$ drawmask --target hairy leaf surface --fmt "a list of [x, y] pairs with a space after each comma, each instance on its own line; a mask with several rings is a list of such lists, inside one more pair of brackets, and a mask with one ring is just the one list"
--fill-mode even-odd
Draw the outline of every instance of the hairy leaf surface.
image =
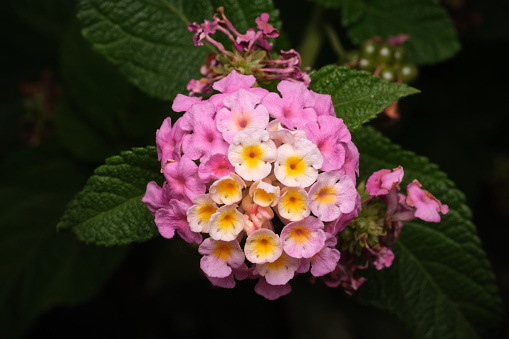
[[162, 177], [155, 147], [135, 148], [131, 151], [123, 151], [121, 155], [108, 158], [105, 165], [98, 167], [83, 189], [68, 206], [66, 211], [58, 225], [59, 230], [70, 229], [84, 242], [108, 246], [121, 245], [148, 240], [158, 233], [153, 217], [141, 200], [145, 192], [147, 183], [151, 181], [161, 182]]
[[374, 76], [368, 72], [355, 70], [344, 66], [337, 67], [333, 65], [328, 65], [310, 74], [312, 80], [310, 88], [316, 92], [331, 95], [335, 110], [337, 116], [343, 119], [346, 125], [352, 130], [360, 126], [364, 123], [374, 118], [395, 100], [419, 92], [417, 89], [403, 84], [399, 85], [388, 81], [379, 77]]

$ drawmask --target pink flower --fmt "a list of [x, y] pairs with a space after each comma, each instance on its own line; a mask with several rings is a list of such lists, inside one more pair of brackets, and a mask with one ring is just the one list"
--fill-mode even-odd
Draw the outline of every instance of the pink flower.
[[269, 38], [276, 38], [280, 35], [279, 34], [278, 30], [268, 23], [269, 18], [269, 14], [267, 13], [263, 13], [258, 17], [257, 17], [255, 21], [259, 30], [261, 30], [266, 37]]
[[158, 186], [155, 181], [150, 181], [147, 185], [145, 194], [141, 201], [145, 204], [151, 213], [151, 214], [155, 216], [156, 211], [161, 208], [169, 207], [169, 202], [171, 199], [171, 192], [168, 187], [168, 183], [165, 181], [162, 188]]
[[262, 228], [254, 231], [248, 236], [244, 247], [244, 251], [247, 259], [251, 262], [256, 264], [276, 261], [281, 256], [283, 249], [280, 237], [271, 230]]
[[310, 208], [313, 213], [321, 220], [326, 222], [334, 220], [338, 218], [344, 213], [349, 213], [354, 210], [358, 193], [352, 180], [347, 175], [341, 175], [339, 171], [330, 171], [319, 174], [317, 181], [309, 190]]
[[279, 258], [273, 262], [269, 262], [260, 264], [256, 264], [255, 271], [259, 274], [264, 277], [267, 282], [272, 285], [284, 285], [288, 283], [294, 276], [296, 271], [299, 266], [299, 259], [294, 258], [283, 252]]
[[217, 129], [222, 132], [224, 139], [231, 145], [234, 135], [248, 127], [253, 127], [263, 129], [265, 129], [269, 121], [269, 115], [267, 110], [264, 105], [259, 105], [261, 98], [259, 95], [249, 92], [243, 89], [239, 89], [239, 90], [227, 96], [223, 100], [223, 102], [226, 107], [218, 111], [216, 118]]
[[297, 138], [293, 144], [282, 144], [277, 150], [277, 160], [274, 165], [274, 173], [276, 177], [283, 185], [291, 187], [307, 187], [313, 184], [318, 176], [318, 170], [323, 166], [323, 157], [314, 143], [304, 138]]
[[207, 183], [212, 179], [218, 179], [231, 173], [235, 171], [234, 167], [229, 161], [227, 155], [221, 154], [214, 154], [205, 162], [201, 162], [199, 166], [198, 173], [199, 178], [202, 182]]
[[288, 283], [283, 285], [272, 285], [268, 283], [264, 277], [260, 277], [257, 284], [255, 286], [255, 292], [260, 295], [270, 300], [275, 300], [282, 296], [289, 294], [291, 291], [291, 287]]
[[224, 98], [240, 89], [243, 89], [249, 92], [257, 95], [263, 98], [268, 92], [267, 90], [260, 87], [251, 88], [256, 82], [256, 78], [252, 75], [245, 75], [237, 73], [238, 72], [232, 69], [232, 72], [222, 79], [215, 82], [212, 86], [213, 88], [222, 93], [213, 95], [210, 97], [209, 102], [213, 103], [218, 111], [220, 109], [226, 106], [223, 103]]
[[350, 142], [351, 140], [351, 135], [346, 126], [341, 119], [327, 115], [322, 115], [317, 117], [317, 122], [310, 122], [305, 127], [307, 138], [316, 144], [323, 156], [324, 160], [321, 170], [326, 171], [341, 169], [345, 161], [345, 143]]
[[277, 159], [277, 150], [274, 142], [270, 139], [268, 131], [258, 128], [250, 127], [236, 134], [228, 149], [228, 159], [234, 166], [237, 174], [241, 176], [244, 180], [253, 181], [264, 179], [272, 171], [272, 163]]
[[425, 221], [432, 222], [440, 222], [441, 219], [439, 213], [446, 214], [448, 213], [449, 209], [447, 205], [443, 204], [429, 192], [421, 189], [422, 185], [415, 179], [412, 183], [407, 186], [407, 192], [408, 196], [406, 202], [410, 206], [416, 208], [415, 217], [419, 218]]
[[181, 128], [180, 123], [181, 119], [178, 119], [172, 127], [171, 122], [171, 118], [169, 117], [163, 121], [161, 128], [156, 131], [156, 143], [158, 155], [158, 160], [164, 165], [169, 160], [178, 160], [181, 155], [181, 149], [182, 139], [186, 132]]
[[392, 172], [387, 169], [383, 169], [373, 173], [369, 178], [366, 184], [366, 189], [370, 195], [374, 196], [387, 195], [391, 189], [395, 188], [399, 189], [399, 185], [403, 179], [404, 173], [403, 168], [399, 165], [397, 169], [396, 167]]
[[199, 179], [197, 174], [198, 170], [198, 166], [186, 155], [183, 155], [179, 162], [169, 163], [164, 169], [163, 173], [170, 189], [175, 197], [180, 197], [189, 199], [191, 201], [197, 196], [205, 193], [206, 187], [204, 183]]
[[315, 104], [315, 99], [304, 83], [282, 80], [277, 87], [282, 96], [282, 98], [275, 93], [270, 93], [265, 96], [262, 101], [262, 104], [266, 106], [271, 116], [280, 120], [282, 124], [289, 128], [297, 128], [302, 129], [305, 125], [311, 121], [316, 121], [316, 113], [313, 107]]
[[332, 272], [336, 267], [341, 255], [339, 251], [335, 247], [337, 243], [336, 236], [326, 232], [326, 238], [325, 243], [321, 250], [316, 254], [312, 257], [308, 259], [305, 258], [301, 259], [301, 263], [297, 273], [304, 273], [308, 271], [311, 264], [311, 274], [316, 277], [325, 275]]
[[167, 208], [158, 209], [155, 215], [155, 222], [160, 234], [165, 238], [169, 239], [173, 237], [176, 231], [182, 239], [189, 243], [197, 242], [198, 244], [202, 241], [202, 237], [200, 233], [191, 232], [187, 218], [186, 211], [191, 205], [172, 198]]
[[176, 112], [184, 112], [188, 111], [191, 106], [196, 103], [200, 102], [203, 99], [200, 97], [194, 97], [186, 96], [181, 94], [177, 94], [177, 95], [173, 102], [172, 106], [172, 110]]
[[213, 240], [212, 238], [208, 238], [203, 241], [198, 250], [203, 256], [200, 262], [200, 266], [207, 276], [214, 278], [227, 278], [232, 272], [232, 268], [238, 268], [244, 263], [245, 257], [243, 252], [237, 240], [226, 242], [227, 241]]
[[205, 20], [203, 24], [192, 23], [188, 25], [188, 30], [195, 33], [193, 40], [196, 46], [202, 46], [203, 44], [202, 40], [206, 39], [210, 34], [214, 34], [218, 26], [219, 20], [218, 18], [214, 17], [213, 21]]
[[234, 92], [240, 89], [246, 89], [252, 87], [256, 82], [256, 78], [252, 75], [247, 75], [239, 74], [237, 71], [234, 70], [224, 78], [220, 80], [215, 82], [212, 87], [216, 90], [224, 94], [229, 94]]
[[285, 252], [295, 258], [310, 258], [320, 251], [324, 247], [326, 236], [324, 230], [323, 232], [324, 225], [322, 221], [312, 216], [308, 216], [302, 220], [289, 223], [285, 226], [281, 232], [282, 245]]
[[359, 174], [359, 153], [357, 148], [354, 143], [350, 141], [346, 143], [345, 152], [346, 150], [345, 157], [345, 161], [342, 168], [340, 169], [341, 173], [349, 176], [355, 184], [356, 182], [356, 178]]
[[390, 267], [391, 266], [394, 259], [394, 254], [393, 252], [390, 248], [383, 246], [376, 252], [375, 257], [376, 255], [376, 260], [373, 261], [373, 265], [375, 266], [377, 270], [380, 270], [386, 267]]
[[210, 282], [215, 286], [225, 288], [234, 288], [236, 283], [235, 284], [235, 280], [245, 280], [248, 276], [248, 269], [247, 265], [243, 263], [242, 265], [237, 268], [232, 268], [232, 272], [229, 276], [222, 278], [217, 278], [206, 275]]
[[317, 116], [323, 116], [321, 115], [336, 117], [336, 113], [335, 113], [333, 104], [331, 96], [327, 94], [320, 94], [310, 90], [311, 93], [315, 99], [315, 104], [313, 108], [315, 109]]
[[227, 154], [228, 145], [224, 140], [221, 134], [217, 129], [213, 116], [215, 113], [215, 106], [208, 102], [194, 104], [183, 117], [182, 128], [194, 132], [183, 137], [182, 149], [186, 155], [193, 160], [197, 160], [206, 161], [212, 154]]

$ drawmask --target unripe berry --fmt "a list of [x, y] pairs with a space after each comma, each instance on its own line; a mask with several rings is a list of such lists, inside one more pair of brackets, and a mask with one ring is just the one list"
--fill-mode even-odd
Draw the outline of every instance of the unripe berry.
[[360, 51], [362, 56], [369, 58], [373, 58], [376, 54], [378, 50], [378, 44], [372, 40], [370, 39], [365, 41], [361, 44]]
[[393, 67], [388, 66], [384, 66], [381, 70], [380, 73], [380, 77], [381, 77], [389, 81], [396, 81], [396, 73]]
[[401, 46], [394, 46], [393, 59], [394, 62], [397, 63], [404, 63], [406, 59], [406, 50]]
[[414, 81], [417, 78], [418, 74], [418, 70], [416, 66], [414, 64], [410, 63], [406, 63], [401, 66], [400, 70], [402, 81], [405, 83], [410, 83]]
[[390, 45], [386, 43], [380, 45], [378, 51], [376, 61], [380, 64], [388, 64], [392, 61], [393, 57], [393, 46]]
[[368, 71], [372, 72], [376, 67], [376, 66], [372, 59], [364, 57], [362, 57], [359, 61], [358, 65], [359, 69]]

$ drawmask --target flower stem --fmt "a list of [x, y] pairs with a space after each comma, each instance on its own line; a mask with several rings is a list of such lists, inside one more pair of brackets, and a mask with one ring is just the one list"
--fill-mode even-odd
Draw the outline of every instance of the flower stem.
[[323, 11], [323, 7], [316, 5], [313, 12], [311, 20], [308, 25], [301, 44], [298, 50], [301, 56], [302, 62], [302, 69], [313, 66], [315, 62], [321, 47], [323, 40], [323, 36], [321, 28], [321, 24]]
[[331, 24], [327, 23], [326, 22], [323, 26], [328, 38], [332, 48], [335, 52], [337, 55], [339, 59], [344, 59], [345, 55], [345, 51], [337, 34]]

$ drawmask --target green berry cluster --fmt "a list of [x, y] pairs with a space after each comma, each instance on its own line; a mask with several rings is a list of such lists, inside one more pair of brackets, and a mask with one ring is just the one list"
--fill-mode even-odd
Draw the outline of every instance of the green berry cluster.
[[389, 81], [404, 83], [411, 83], [418, 77], [418, 70], [416, 66], [407, 60], [406, 55], [406, 51], [404, 47], [399, 45], [397, 46], [392, 45], [379, 38], [374, 38], [363, 41], [358, 50], [352, 50], [346, 53], [344, 64], [353, 67], [371, 72]]

